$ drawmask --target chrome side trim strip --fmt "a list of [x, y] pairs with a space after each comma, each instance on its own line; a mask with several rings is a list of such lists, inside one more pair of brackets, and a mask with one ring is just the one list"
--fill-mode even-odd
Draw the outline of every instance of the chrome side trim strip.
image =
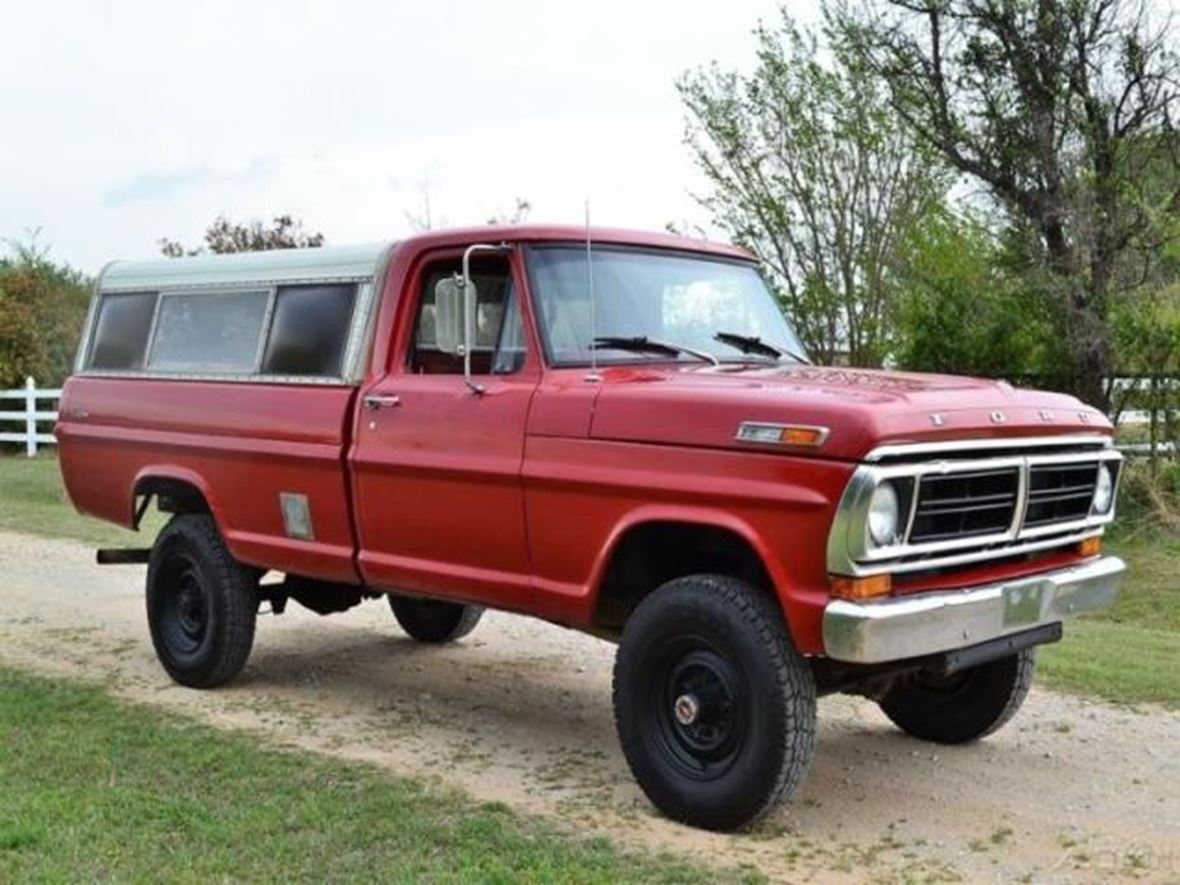
[[826, 606], [823, 618], [824, 653], [837, 660], [867, 664], [911, 658], [962, 648], [1055, 622], [1074, 615], [1106, 607], [1115, 600], [1126, 566], [1117, 556], [1106, 556], [1075, 566], [1028, 577], [968, 589], [862, 602], [835, 599]]
[[99, 370], [87, 369], [75, 374], [79, 377], [96, 378], [203, 382], [259, 384], [270, 385], [356, 386], [357, 382], [337, 376], [271, 375], [264, 375], [240, 373], [236, 374], [217, 374], [190, 372], [132, 370]]

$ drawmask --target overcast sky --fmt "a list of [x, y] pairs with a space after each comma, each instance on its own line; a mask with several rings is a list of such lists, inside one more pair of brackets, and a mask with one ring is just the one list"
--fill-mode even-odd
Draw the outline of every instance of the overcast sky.
[[[689, 196], [703, 185], [682, 142], [684, 118], [673, 83], [683, 71], [718, 60], [724, 67], [750, 69], [757, 21], [777, 19], [776, 0], [599, 0], [581, 5], [557, 1], [280, 3], [44, 2], [0, 0], [0, 121], [0, 238], [19, 238], [36, 227], [54, 257], [93, 273], [110, 258], [151, 256], [162, 235], [195, 244], [216, 213], [242, 220], [291, 212], [338, 244], [400, 236], [410, 230], [408, 215], [422, 217], [428, 193], [433, 226], [480, 223], [524, 197], [533, 203], [532, 220], [580, 223], [587, 197], [595, 223], [659, 229], [668, 221], [707, 220]], [[812, 0], [791, 7], [809, 15]]]

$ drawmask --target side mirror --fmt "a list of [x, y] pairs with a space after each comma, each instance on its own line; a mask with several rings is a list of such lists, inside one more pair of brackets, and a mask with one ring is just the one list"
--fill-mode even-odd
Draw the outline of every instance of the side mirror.
[[465, 350], [465, 308], [464, 287], [462, 278], [457, 274], [451, 277], [440, 280], [434, 287], [436, 345], [441, 352], [452, 355], [462, 355]]

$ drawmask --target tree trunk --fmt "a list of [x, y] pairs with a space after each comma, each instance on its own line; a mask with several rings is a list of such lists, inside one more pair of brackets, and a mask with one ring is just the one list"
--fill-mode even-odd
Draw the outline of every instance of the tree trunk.
[[1084, 402], [1105, 413], [1109, 412], [1108, 380], [1112, 371], [1109, 354], [1109, 349], [1105, 341], [1097, 342], [1088, 342], [1083, 339], [1071, 343], [1076, 347], [1081, 349], [1082, 353], [1076, 354], [1074, 388], [1068, 391]]

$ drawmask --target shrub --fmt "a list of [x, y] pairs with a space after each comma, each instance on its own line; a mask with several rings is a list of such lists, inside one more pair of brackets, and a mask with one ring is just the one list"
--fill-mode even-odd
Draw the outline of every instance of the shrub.
[[1120, 483], [1117, 523], [1119, 534], [1136, 534], [1152, 531], [1163, 531], [1180, 536], [1180, 462], [1172, 460], [1153, 460], [1145, 458], [1129, 458], [1123, 465]]

